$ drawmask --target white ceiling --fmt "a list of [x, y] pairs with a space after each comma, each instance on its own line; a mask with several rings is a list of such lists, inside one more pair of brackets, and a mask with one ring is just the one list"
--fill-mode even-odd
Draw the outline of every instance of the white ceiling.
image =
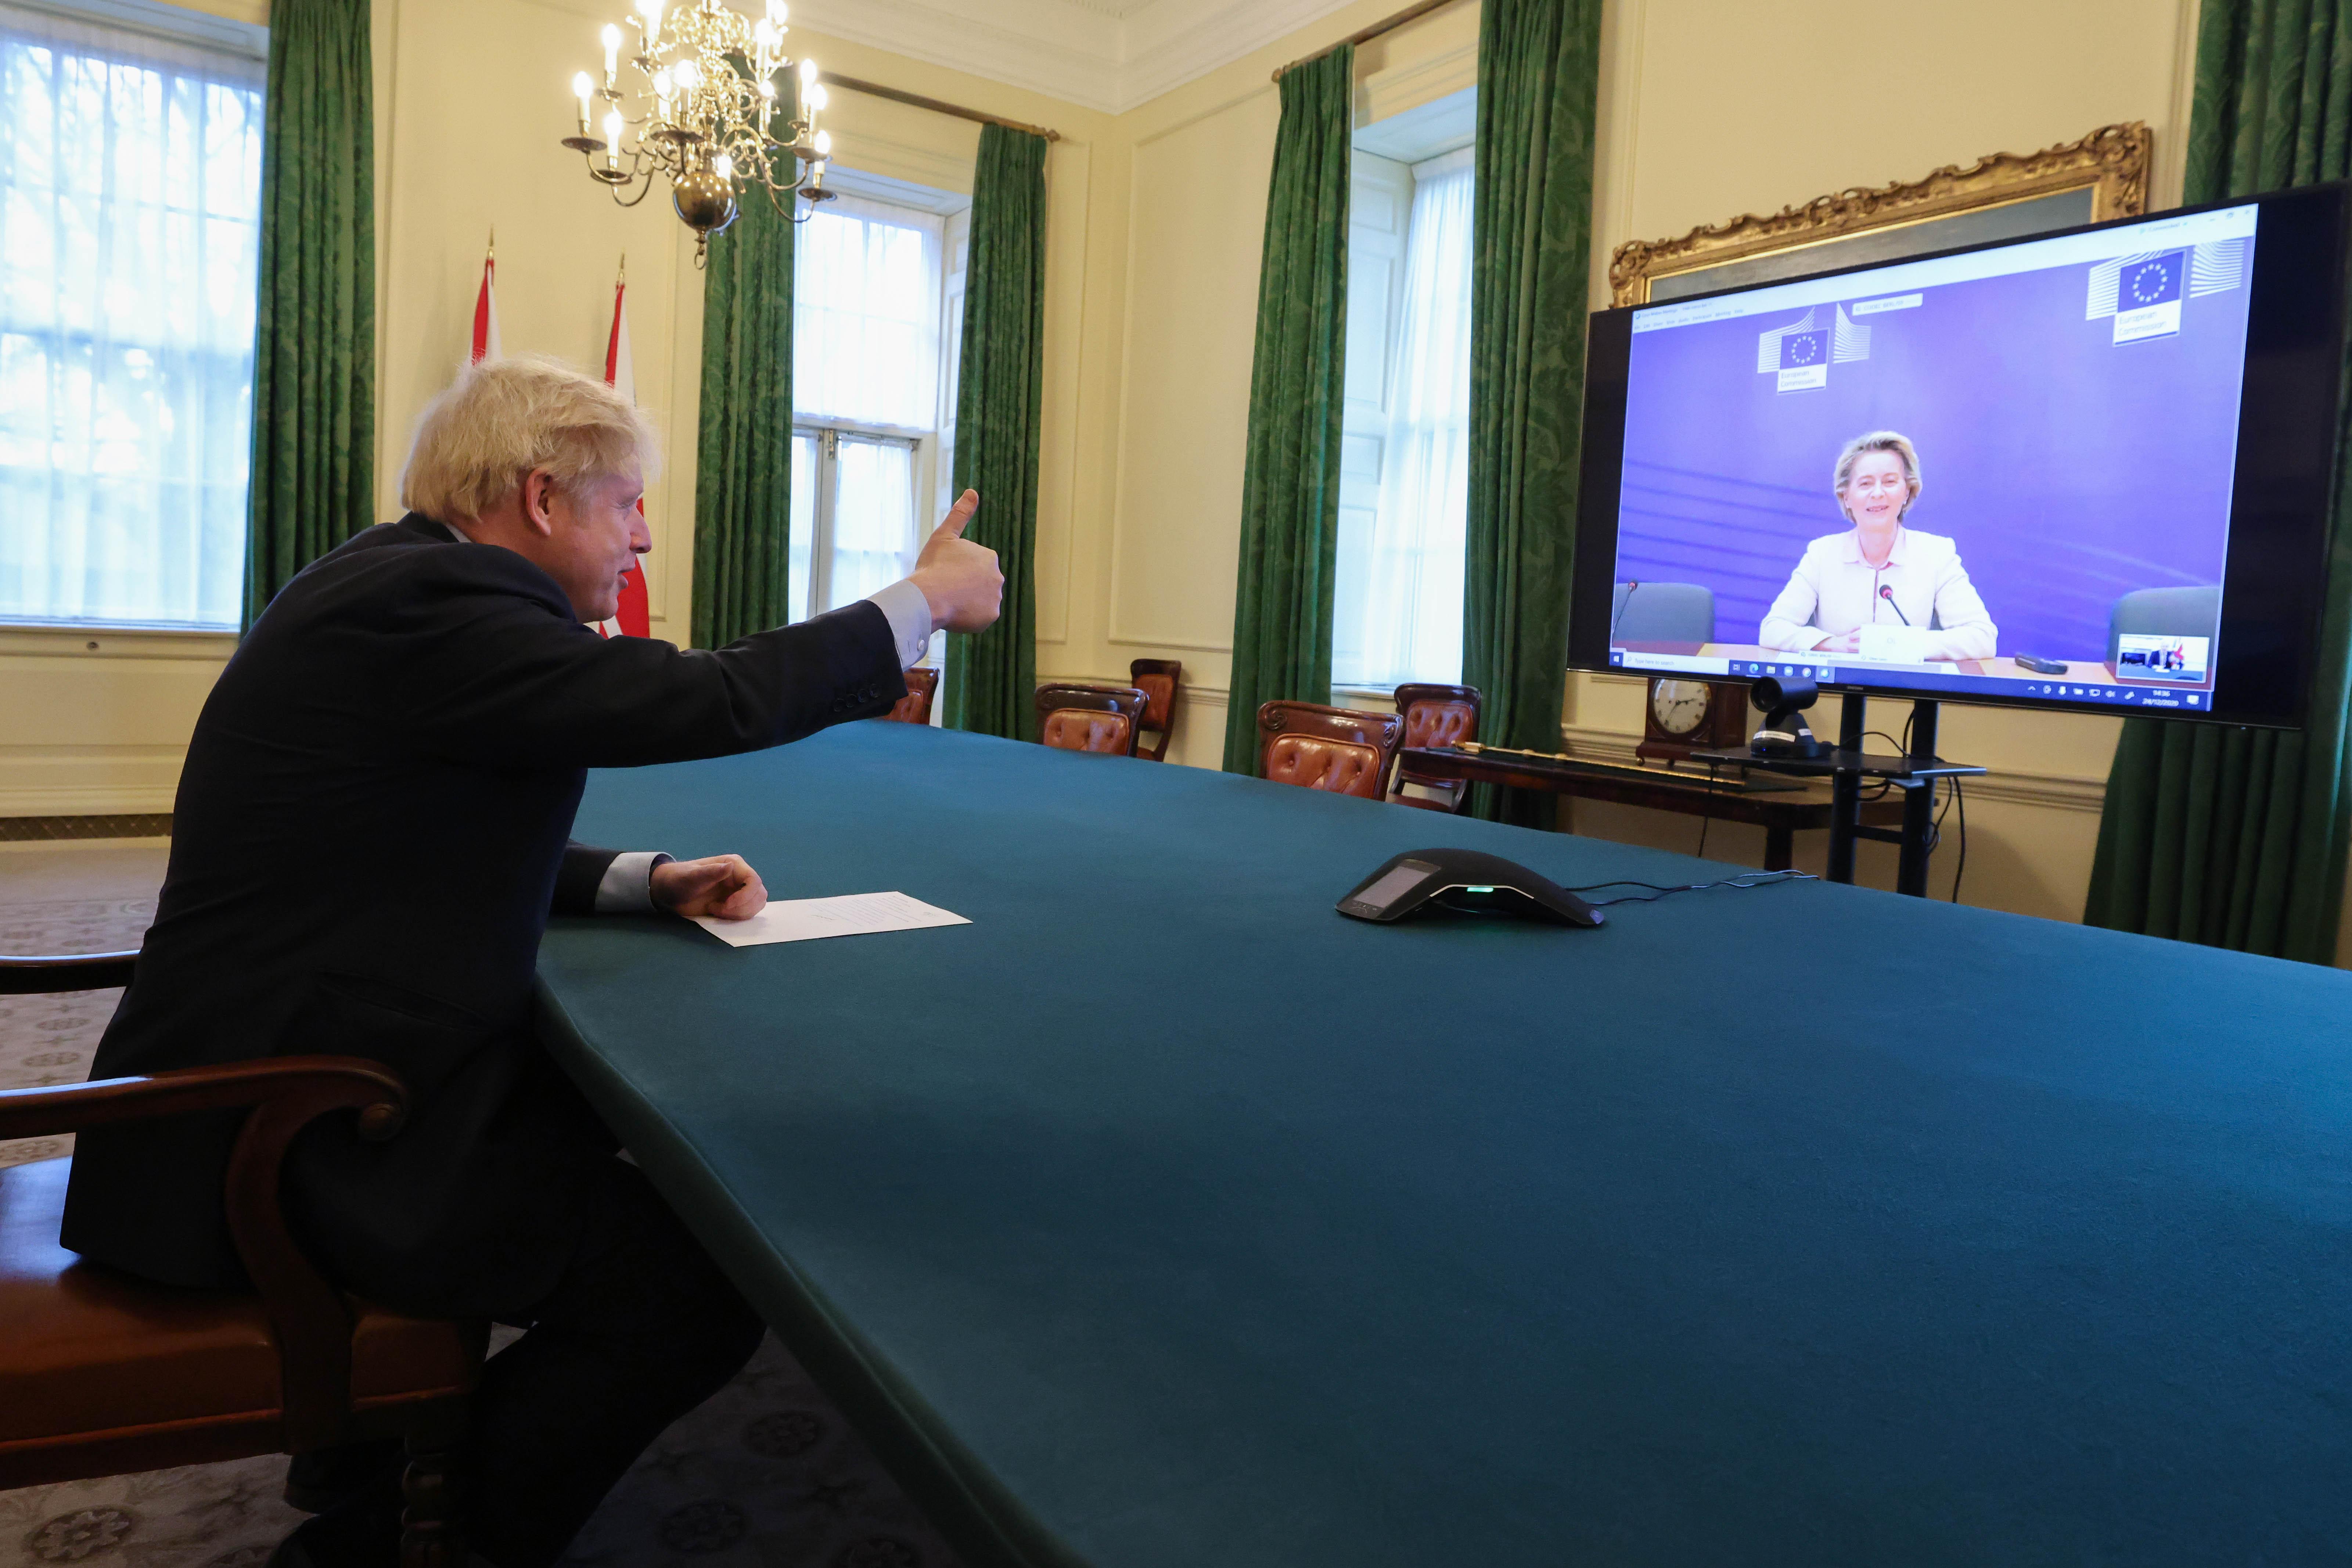
[[793, 20], [820, 32], [950, 67], [1108, 112], [1125, 110], [1265, 46], [1348, 4], [1349, 0], [793, 0]]

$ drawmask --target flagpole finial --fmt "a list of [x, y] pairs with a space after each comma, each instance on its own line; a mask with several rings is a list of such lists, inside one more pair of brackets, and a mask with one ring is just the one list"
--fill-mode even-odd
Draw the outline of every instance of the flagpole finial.
[[626, 268], [626, 260], [625, 250], [620, 253], [619, 269], [617, 282], [625, 285]]
[[487, 251], [488, 256], [494, 258], [495, 254], [495, 225], [489, 226]]

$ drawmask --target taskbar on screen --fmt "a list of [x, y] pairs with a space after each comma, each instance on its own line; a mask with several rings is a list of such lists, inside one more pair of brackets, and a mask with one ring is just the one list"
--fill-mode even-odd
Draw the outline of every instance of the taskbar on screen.
[[2210, 706], [2210, 686], [2190, 689], [2156, 684], [2120, 683], [2107, 679], [2102, 666], [2084, 665], [2104, 679], [2090, 680], [2054, 674], [2048, 680], [2029, 680], [1922, 669], [1885, 664], [1847, 665], [1760, 660], [1705, 655], [1690, 655], [1612, 649], [1612, 667], [1645, 674], [1726, 678], [1801, 677], [1823, 685], [1863, 686], [1956, 697], [2001, 697], [2106, 705], [2127, 709], [2202, 712]]

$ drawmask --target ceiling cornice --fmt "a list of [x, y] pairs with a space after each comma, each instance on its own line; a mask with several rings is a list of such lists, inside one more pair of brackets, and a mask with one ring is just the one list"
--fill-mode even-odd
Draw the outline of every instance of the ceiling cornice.
[[971, 73], [1103, 112], [1119, 113], [1247, 55], [1349, 4], [1350, 0], [794, 0], [792, 20], [815, 31]]
[[1132, 108], [1276, 42], [1322, 16], [1344, 8], [1349, 0], [1155, 0], [1131, 13], [1125, 22], [1127, 49], [1122, 81], [1128, 98], [1124, 108]]

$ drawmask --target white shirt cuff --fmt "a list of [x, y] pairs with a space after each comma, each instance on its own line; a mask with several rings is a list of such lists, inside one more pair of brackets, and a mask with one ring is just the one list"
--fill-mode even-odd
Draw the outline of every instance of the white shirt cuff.
[[882, 609], [889, 622], [902, 669], [919, 663], [928, 651], [933, 624], [927, 599], [921, 590], [905, 578], [868, 596], [868, 600]]
[[656, 866], [674, 860], [674, 856], [657, 852], [625, 852], [616, 856], [601, 879], [596, 891], [593, 907], [596, 913], [656, 913], [650, 891], [650, 873]]

